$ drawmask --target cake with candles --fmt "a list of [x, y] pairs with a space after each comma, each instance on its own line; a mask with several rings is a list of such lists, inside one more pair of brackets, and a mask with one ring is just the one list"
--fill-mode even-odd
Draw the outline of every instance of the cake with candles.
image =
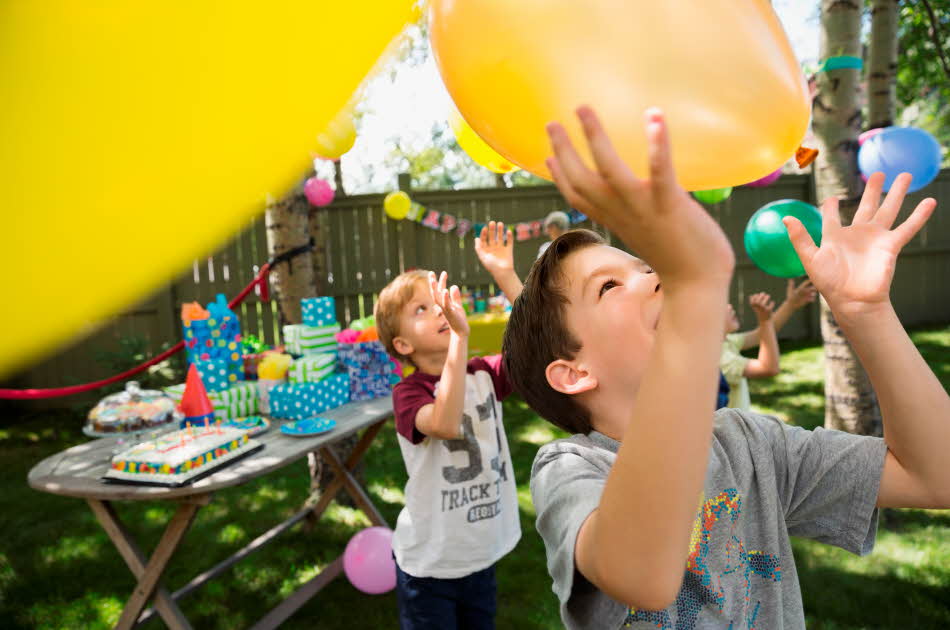
[[138, 444], [112, 458], [109, 471], [104, 475], [104, 480], [167, 486], [179, 486], [184, 485], [225, 465], [264, 447], [249, 438], [245, 430], [229, 427], [221, 427], [219, 421], [213, 424], [208, 422], [203, 426], [190, 426]]
[[181, 429], [138, 444], [112, 458], [109, 471], [102, 478], [107, 481], [169, 486], [182, 486], [222, 466], [260, 449], [264, 446], [249, 439], [246, 429], [221, 426], [215, 415], [199, 374], [194, 365], [190, 365], [186, 385], [179, 408], [184, 417]]

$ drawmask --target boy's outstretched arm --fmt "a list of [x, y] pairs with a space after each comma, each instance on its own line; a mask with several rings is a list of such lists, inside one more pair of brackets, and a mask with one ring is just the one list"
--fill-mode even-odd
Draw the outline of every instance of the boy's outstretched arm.
[[592, 110], [583, 107], [577, 111], [597, 168], [593, 172], [584, 165], [560, 124], [550, 124], [548, 129], [555, 155], [547, 163], [561, 192], [572, 205], [613, 231], [652, 266], [662, 283], [663, 305], [655, 339], [614, 466], [609, 475], [598, 507], [582, 525], [575, 543], [575, 562], [582, 574], [605, 593], [626, 604], [648, 609], [663, 609], [674, 600], [680, 587], [692, 529], [708, 463], [713, 417], [710, 401], [716, 398], [722, 331], [709, 323], [708, 312], [724, 313], [735, 257], [719, 225], [676, 183], [665, 120], [657, 110], [647, 112], [646, 131], [649, 147], [649, 179], [637, 179], [622, 162]]
[[[810, 280], [806, 279], [796, 285], [794, 279], [788, 279], [786, 287], [786, 298], [775, 311], [772, 317], [773, 326], [776, 334], [781, 330], [795, 312], [816, 299], [817, 292]], [[745, 332], [742, 346], [743, 350], [759, 345], [759, 329]]]
[[758, 322], [758, 326], [755, 331], [759, 344], [759, 352], [757, 358], [749, 361], [744, 369], [743, 376], [750, 378], [765, 378], [778, 375], [780, 367], [780, 355], [775, 326], [773, 322], [773, 313], [774, 303], [767, 293], [761, 292], [751, 296], [749, 302], [756, 315]]
[[869, 180], [859, 207], [850, 226], [840, 226], [837, 199], [829, 199], [822, 207], [823, 222], [821, 247], [816, 247], [800, 223], [788, 217], [784, 220], [795, 248], [814, 284], [825, 298], [867, 372], [876, 391], [884, 423], [884, 436], [888, 447], [877, 503], [881, 507], [950, 508], [950, 398], [905, 332], [890, 302], [889, 291], [898, 254], [928, 220], [936, 205], [933, 199], [924, 199], [903, 223], [891, 229], [912, 179], [908, 174], [900, 174], [883, 202], [879, 203], [884, 175], [876, 172]]
[[429, 282], [434, 301], [442, 310], [451, 329], [448, 351], [433, 404], [422, 407], [416, 415], [416, 428], [425, 435], [440, 439], [457, 439], [461, 436], [467, 362], [469, 327], [461, 303], [459, 288], [453, 285], [450, 290], [446, 288], [447, 275], [443, 270], [437, 283], [434, 273], [429, 273]]
[[514, 303], [524, 286], [514, 270], [513, 255], [514, 238], [510, 231], [506, 229], [503, 222], [490, 221], [482, 230], [475, 242], [476, 253], [481, 263], [492, 276], [495, 281], [502, 290], [509, 302]]

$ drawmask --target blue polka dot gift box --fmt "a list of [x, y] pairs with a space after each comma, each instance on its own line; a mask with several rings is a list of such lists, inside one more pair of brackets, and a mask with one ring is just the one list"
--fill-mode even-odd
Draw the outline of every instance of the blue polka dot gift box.
[[209, 392], [226, 390], [243, 378], [243, 364], [238, 364], [222, 359], [203, 360], [199, 359], [193, 362], [198, 370], [205, 388]]
[[349, 402], [349, 377], [344, 373], [337, 373], [319, 382], [293, 383], [278, 385], [271, 389], [269, 394], [270, 408], [270, 415], [276, 418], [287, 419], [300, 419], [314, 416]]
[[337, 350], [340, 363], [346, 368], [349, 379], [350, 395], [351, 400], [358, 401], [391, 395], [391, 376], [393, 369], [392, 361], [381, 342], [377, 341], [366, 342], [351, 344], [339, 344]]
[[336, 316], [335, 300], [331, 297], [318, 297], [316, 298], [306, 298], [301, 301], [303, 324], [316, 327], [320, 327], [333, 325], [337, 323]]

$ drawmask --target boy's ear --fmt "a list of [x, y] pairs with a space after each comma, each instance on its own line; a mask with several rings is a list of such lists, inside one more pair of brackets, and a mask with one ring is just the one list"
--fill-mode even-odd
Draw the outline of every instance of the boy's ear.
[[410, 356], [414, 351], [412, 344], [405, 339], [401, 337], [397, 336], [392, 341], [394, 349], [399, 353], [404, 356]]
[[562, 359], [557, 359], [548, 365], [545, 372], [546, 378], [550, 386], [557, 391], [570, 395], [579, 394], [594, 389], [597, 385], [597, 380], [584, 366]]

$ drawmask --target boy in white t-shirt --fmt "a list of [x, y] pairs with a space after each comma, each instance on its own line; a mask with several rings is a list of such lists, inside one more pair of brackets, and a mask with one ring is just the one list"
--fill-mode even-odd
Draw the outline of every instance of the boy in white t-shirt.
[[[401, 629], [406, 630], [454, 628], [494, 628], [495, 605], [494, 563], [514, 548], [521, 536], [516, 487], [502, 417], [501, 400], [512, 391], [499, 356], [468, 359], [469, 328], [456, 285], [447, 290], [445, 271], [437, 282], [434, 273], [419, 270], [402, 273], [381, 292], [374, 312], [380, 339], [394, 358], [412, 364], [417, 370], [394, 387], [393, 400], [399, 443], [409, 478], [405, 488], [405, 506], [398, 518], [393, 538]], [[522, 287], [513, 269], [513, 240], [500, 223], [490, 222], [476, 242], [477, 256], [512, 302]]]

